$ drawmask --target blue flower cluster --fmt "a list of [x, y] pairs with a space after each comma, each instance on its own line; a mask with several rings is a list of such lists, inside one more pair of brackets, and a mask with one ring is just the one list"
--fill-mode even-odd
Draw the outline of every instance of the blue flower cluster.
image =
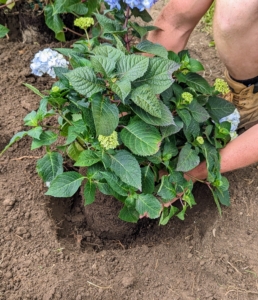
[[[136, 8], [137, 8], [141, 11], [143, 11], [145, 9], [149, 9], [159, 0], [123, 0], [123, 2], [127, 4], [131, 9]], [[121, 9], [120, 1], [118, 0], [105, 0], [105, 2], [109, 4], [110, 8], [113, 9], [118, 8], [116, 9]]]
[[64, 57], [56, 51], [53, 50], [49, 48], [47, 48], [42, 51], [39, 51], [34, 57], [30, 66], [33, 74], [38, 76], [42, 76], [43, 74], [47, 74], [54, 78], [56, 77], [53, 67], [67, 67], [68, 63], [70, 62], [66, 61]]
[[235, 109], [235, 111], [231, 114], [221, 119], [220, 118], [220, 123], [227, 121], [227, 122], [231, 123], [231, 127], [230, 131], [233, 132], [237, 130], [238, 125], [240, 121], [240, 115], [237, 109]]

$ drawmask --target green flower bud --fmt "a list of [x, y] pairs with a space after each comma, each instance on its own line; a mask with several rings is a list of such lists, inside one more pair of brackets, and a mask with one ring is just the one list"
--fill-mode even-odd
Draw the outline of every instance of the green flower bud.
[[182, 74], [186, 75], [187, 73], [188, 75], [189, 71], [188, 69], [184, 69], [180, 72], [182, 72]]
[[224, 95], [230, 92], [229, 86], [228, 86], [227, 82], [222, 79], [217, 78], [215, 81], [214, 86], [217, 91]]
[[52, 87], [51, 91], [55, 93], [56, 93], [60, 91], [60, 88], [57, 86], [53, 86], [55, 87]]
[[115, 130], [110, 136], [106, 136], [100, 135], [99, 134], [98, 139], [102, 147], [107, 150], [110, 149], [114, 149], [119, 145], [117, 137], [117, 133]]
[[219, 133], [226, 135], [229, 134], [229, 130], [225, 128], [220, 128], [219, 131]]
[[87, 28], [92, 26], [93, 24], [94, 26], [94, 19], [90, 17], [81, 17], [74, 20], [74, 25], [82, 29], [87, 29]]
[[192, 94], [188, 92], [184, 92], [184, 94], [183, 92], [181, 96], [183, 100], [184, 105], [185, 104], [189, 104], [191, 103], [193, 99], [193, 95]]
[[198, 136], [196, 139], [196, 140], [200, 145], [204, 144], [204, 140], [202, 136]]

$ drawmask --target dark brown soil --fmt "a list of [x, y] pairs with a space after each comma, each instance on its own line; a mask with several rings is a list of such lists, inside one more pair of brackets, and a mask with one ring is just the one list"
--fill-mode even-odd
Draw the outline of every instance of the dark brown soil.
[[[209, 191], [203, 186], [196, 183], [195, 192], [198, 205], [189, 211], [185, 221], [173, 220], [165, 227], [158, 226], [157, 221], [143, 220], [136, 226], [125, 228], [116, 235], [108, 218], [109, 211], [104, 208], [98, 216], [94, 216], [95, 226], [85, 217], [79, 193], [72, 199], [56, 199], [44, 196], [45, 188], [35, 171], [35, 162], [42, 154], [42, 150], [30, 151], [30, 140], [26, 138], [13, 145], [4, 156], [0, 157], [0, 300], [53, 300], [57, 299], [72, 300], [101, 299], [106, 300], [135, 299], [183, 300], [258, 299], [258, 221], [256, 217], [258, 206], [258, 175], [256, 165], [227, 174], [230, 184], [231, 206], [223, 209], [223, 213], [220, 217]], [[27, 44], [0, 40], [0, 121], [0, 150], [4, 147], [13, 134], [24, 129], [22, 120], [27, 113], [38, 106], [39, 98], [23, 86], [24, 82], [32, 84], [42, 91], [51, 87], [53, 81], [48, 77], [35, 77], [30, 74], [29, 63], [38, 50], [48, 47], [59, 47], [61, 43], [40, 46], [36, 44]], [[223, 67], [218, 58], [215, 49], [207, 47], [211, 37], [197, 28], [188, 45], [193, 56], [199, 59], [205, 65], [206, 71], [204, 75], [212, 82], [214, 78], [223, 76]], [[104, 224], [106, 234], [99, 230], [98, 223]], [[155, 14], [161, 7], [156, 6]]]

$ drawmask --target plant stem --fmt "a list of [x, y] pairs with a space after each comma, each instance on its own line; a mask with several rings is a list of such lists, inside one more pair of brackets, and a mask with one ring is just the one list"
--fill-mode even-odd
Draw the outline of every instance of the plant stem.
[[16, 2], [21, 1], [19, 0], [13, 0], [13, 1], [7, 4], [5, 4], [1, 6], [0, 5], [0, 9], [4, 8]]
[[87, 38], [87, 36], [81, 34], [76, 32], [71, 29], [67, 27], [62, 28], [66, 31], [69, 31], [77, 35], [82, 37]]

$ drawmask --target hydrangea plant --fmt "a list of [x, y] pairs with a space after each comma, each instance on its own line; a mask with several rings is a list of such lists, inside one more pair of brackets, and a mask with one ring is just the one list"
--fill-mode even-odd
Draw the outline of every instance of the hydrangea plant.
[[[58, 79], [47, 93], [43, 94], [34, 87], [25, 84], [41, 97], [39, 109], [28, 114], [24, 119], [25, 124], [29, 129], [16, 134], [5, 148], [4, 151], [16, 141], [27, 135], [32, 137], [32, 150], [41, 147], [46, 149], [46, 155], [39, 159], [36, 166], [39, 175], [48, 187], [47, 195], [58, 197], [72, 197], [82, 186], [86, 206], [94, 202], [97, 189], [105, 195], [112, 195], [124, 204], [119, 216], [123, 221], [136, 222], [142, 215], [153, 219], [160, 218], [160, 224], [166, 224], [173, 215], [183, 219], [187, 208], [194, 206], [193, 181], [184, 179], [184, 175], [205, 159], [208, 171], [206, 183], [210, 189], [219, 210], [220, 204], [229, 205], [228, 180], [220, 174], [220, 160], [219, 149], [223, 148], [230, 140], [231, 123], [226, 119], [221, 120], [234, 112], [235, 107], [220, 97], [218, 90], [207, 82], [198, 72], [203, 70], [201, 63], [190, 57], [188, 51], [184, 50], [177, 54], [167, 50], [161, 45], [152, 43], [145, 39], [148, 31], [157, 29], [153, 26], [140, 26], [131, 16], [141, 17], [145, 20], [152, 20], [145, 9], [156, 1], [107, 1], [108, 10], [94, 14], [95, 23], [89, 32], [90, 38], [77, 40], [71, 48], [60, 48], [54, 49], [69, 59], [69, 67], [57, 65], [52, 69]], [[69, 157], [73, 162], [73, 170], [63, 170], [63, 157]], [[167, 205], [173, 199], [181, 200], [181, 208]], [[47, 121], [49, 116], [55, 116], [56, 124], [49, 127]], [[86, 168], [86, 174], [79, 173], [81, 166]], [[167, 173], [160, 178], [160, 171]], [[41, 64], [45, 71], [45, 60]], [[135, 37], [140, 41], [135, 44]]]

